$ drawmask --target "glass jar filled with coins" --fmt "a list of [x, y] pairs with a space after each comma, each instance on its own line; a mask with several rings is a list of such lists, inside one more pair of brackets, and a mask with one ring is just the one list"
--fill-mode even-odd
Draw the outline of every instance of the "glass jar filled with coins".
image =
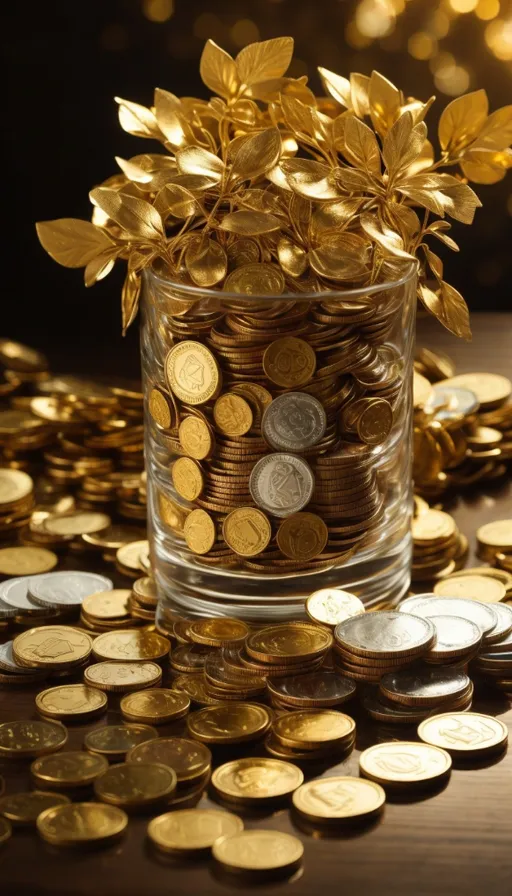
[[404, 266], [402, 275], [368, 286], [328, 292], [304, 292], [275, 265], [263, 263], [255, 239], [237, 240], [229, 251], [230, 271], [222, 292], [173, 282], [154, 270], [145, 272], [141, 342], [146, 411], [146, 447], [149, 535], [156, 581], [168, 611], [189, 616], [235, 615], [251, 622], [304, 616], [304, 599], [314, 590], [336, 586], [364, 597], [366, 605], [397, 601], [408, 589], [410, 559], [412, 390], [416, 265]]

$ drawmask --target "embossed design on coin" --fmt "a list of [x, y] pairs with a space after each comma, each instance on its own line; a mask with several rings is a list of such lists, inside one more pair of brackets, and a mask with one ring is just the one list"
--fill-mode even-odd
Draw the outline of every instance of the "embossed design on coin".
[[46, 787], [50, 786], [56, 789], [89, 785], [100, 774], [108, 768], [108, 761], [104, 756], [92, 754], [85, 751], [66, 751], [34, 760], [30, 768], [33, 779], [41, 786]]
[[210, 706], [191, 714], [187, 718], [187, 726], [190, 734], [198, 740], [207, 743], [222, 744], [239, 743], [260, 738], [265, 734], [271, 724], [271, 718], [267, 709], [259, 704], [241, 703], [234, 705], [223, 704], [215, 706]]
[[351, 717], [335, 710], [319, 709], [304, 709], [285, 714], [274, 721], [272, 728], [274, 734], [284, 746], [300, 749], [313, 749], [329, 744], [339, 744], [347, 742], [355, 734], [355, 722]]
[[309, 623], [285, 623], [268, 626], [250, 634], [246, 641], [245, 647], [249, 656], [261, 662], [281, 664], [293, 664], [305, 660], [311, 660], [325, 653], [332, 645], [332, 635], [327, 631]]
[[287, 388], [293, 388], [307, 383], [314, 374], [316, 367], [316, 359], [315, 352], [305, 340], [294, 337], [283, 337], [271, 343], [265, 350], [263, 357], [263, 369], [270, 380], [280, 386]]
[[371, 613], [353, 617], [339, 624], [335, 630], [335, 637], [338, 643], [346, 647], [353, 653], [363, 656], [395, 657], [419, 654], [429, 649], [435, 638], [435, 629], [430, 621], [409, 614], [392, 611], [382, 611], [377, 614]]
[[13, 793], [0, 799], [0, 815], [6, 818], [15, 825], [20, 826], [34, 825], [40, 813], [53, 806], [69, 804], [69, 798], [63, 794], [39, 791]]
[[199, 417], [193, 416], [186, 416], [180, 424], [178, 434], [181, 445], [185, 453], [189, 456], [197, 460], [202, 460], [208, 457], [213, 449], [213, 439], [209, 427], [205, 421]]
[[178, 494], [189, 501], [194, 501], [202, 492], [204, 485], [203, 475], [200, 466], [193, 459], [185, 457], [180, 457], [173, 463], [171, 471], [172, 480]]
[[35, 577], [28, 582], [29, 595], [38, 604], [49, 607], [69, 607], [80, 606], [86, 597], [100, 591], [108, 591], [113, 589], [113, 582], [106, 577], [95, 573], [62, 571]]
[[508, 730], [506, 725], [498, 719], [484, 714], [467, 712], [452, 712], [437, 715], [423, 721], [418, 728], [418, 734], [423, 742], [442, 748], [455, 755], [480, 755], [504, 748], [508, 739]]
[[127, 808], [132, 807], [144, 806], [170, 798], [176, 789], [177, 779], [176, 773], [170, 766], [154, 763], [133, 763], [125, 762], [109, 767], [94, 780], [94, 791], [98, 799], [106, 803]]
[[178, 782], [193, 781], [205, 775], [210, 769], [212, 758], [210, 750], [202, 743], [182, 737], [166, 737], [148, 741], [135, 747], [128, 753], [127, 761], [135, 763], [141, 762], [145, 763], [154, 762], [170, 766], [176, 773]]
[[452, 763], [450, 756], [446, 751], [437, 747], [415, 742], [391, 742], [375, 745], [363, 751], [360, 757], [360, 770], [364, 776], [385, 785], [400, 784], [419, 784], [444, 778], [450, 774]]
[[50, 688], [39, 693], [36, 697], [36, 707], [41, 714], [57, 719], [78, 718], [95, 715], [105, 710], [107, 706], [107, 696], [99, 690], [82, 684], [72, 684]]
[[166, 358], [165, 367], [167, 380], [171, 389], [178, 398], [190, 405], [196, 405], [204, 403], [214, 396], [220, 384], [220, 375], [217, 363], [212, 353], [202, 343], [188, 340], [179, 343], [171, 349]]
[[114, 633], [105, 633], [96, 638], [93, 647], [94, 655], [99, 659], [118, 661], [133, 661], [156, 660], [161, 659], [168, 655], [171, 643], [165, 638], [155, 632], [126, 630], [122, 630]]
[[113, 692], [127, 692], [131, 690], [138, 690], [156, 685], [162, 677], [161, 667], [151, 662], [123, 662], [105, 661], [88, 666], [84, 673], [84, 678], [86, 682], [94, 687]]
[[243, 830], [243, 822], [239, 817], [229, 812], [210, 809], [185, 809], [166, 813], [150, 821], [147, 832], [151, 842], [164, 852], [184, 855], [210, 849], [219, 837], [234, 834]]
[[49, 843], [59, 846], [72, 846], [83, 843], [98, 843], [116, 839], [121, 836], [128, 824], [128, 817], [122, 809], [101, 803], [90, 802], [88, 803], [73, 803], [48, 809], [39, 815], [36, 823], [39, 835]]
[[227, 869], [242, 872], [256, 871], [265, 872], [293, 870], [299, 867], [304, 851], [301, 841], [291, 835], [275, 830], [252, 829], [229, 836], [224, 836], [217, 839], [213, 845], [212, 852], [214, 859]]
[[311, 499], [314, 487], [314, 478], [310, 467], [303, 459], [290, 454], [276, 453], [262, 458], [256, 464], [250, 474], [249, 486], [252, 497], [258, 506], [277, 517], [286, 517], [303, 509]]
[[262, 433], [267, 442], [275, 449], [299, 452], [316, 444], [321, 440], [325, 432], [327, 420], [325, 410], [318, 399], [306, 393], [300, 392], [289, 392], [274, 399], [264, 412], [262, 423]]
[[40, 626], [42, 627], [27, 630], [15, 638], [13, 644], [14, 659], [22, 665], [49, 668], [56, 668], [63, 666], [75, 665], [84, 661], [89, 657], [92, 647], [92, 640], [87, 634], [69, 626]]
[[17, 720], [0, 724], [0, 757], [28, 757], [41, 756], [54, 753], [67, 743], [67, 729], [59, 722], [51, 722], [35, 720]]
[[279, 267], [271, 264], [251, 263], [238, 266], [226, 279], [223, 287], [224, 291], [248, 295], [279, 295], [283, 292], [285, 285], [285, 279]]
[[173, 418], [173, 412], [169, 400], [160, 389], [154, 388], [150, 391], [148, 404], [150, 415], [157, 424], [164, 429], [168, 429], [172, 426]]
[[242, 507], [231, 512], [224, 521], [222, 529], [224, 541], [233, 551], [241, 556], [250, 557], [255, 556], [263, 551], [269, 544], [272, 532], [269, 520], [262, 511], [251, 507]]
[[183, 530], [185, 539], [189, 548], [196, 554], [201, 555], [208, 553], [212, 548], [215, 543], [216, 537], [216, 530], [214, 521], [206, 511], [200, 508], [196, 508], [190, 513], [185, 521]]
[[285, 556], [300, 562], [307, 562], [319, 556], [327, 545], [328, 537], [328, 529], [323, 520], [315, 514], [307, 512], [301, 512], [292, 515], [282, 522], [277, 533], [277, 542], [280, 549]]
[[224, 799], [254, 803], [281, 798], [290, 794], [303, 783], [304, 776], [301, 770], [291, 763], [269, 758], [252, 757], [233, 760], [218, 767], [213, 773], [211, 782], [213, 787]]
[[143, 721], [155, 724], [162, 724], [174, 721], [186, 715], [190, 706], [190, 698], [185, 694], [165, 688], [158, 688], [135, 693], [122, 698], [120, 705], [121, 712], [125, 718], [135, 721]]
[[217, 429], [223, 434], [232, 437], [242, 436], [247, 433], [251, 429], [253, 422], [253, 416], [251, 408], [248, 402], [242, 396], [229, 392], [220, 396], [216, 401], [213, 410], [213, 416]]
[[296, 790], [292, 799], [294, 808], [304, 817], [311, 821], [316, 821], [324, 823], [332, 822], [336, 823], [348, 819], [363, 817], [372, 817], [382, 812], [385, 802], [385, 792], [379, 784], [359, 778], [347, 776], [332, 776], [325, 778], [319, 779], [308, 782]]
[[457, 616], [474, 622], [480, 629], [483, 635], [491, 633], [497, 624], [497, 615], [494, 606], [485, 605], [478, 602], [462, 598], [451, 598], [447, 597], [437, 598], [433, 595], [416, 595], [403, 601], [398, 609], [403, 612], [425, 618], [442, 615]]
[[411, 669], [399, 669], [394, 672], [388, 672], [381, 678], [380, 685], [381, 692], [389, 699], [408, 705], [434, 705], [454, 699], [463, 695], [470, 686], [471, 681], [467, 674], [459, 669], [446, 666], [432, 667], [425, 664]]
[[117, 725], [106, 725], [89, 731], [84, 738], [84, 746], [89, 752], [103, 755], [111, 759], [115, 758], [123, 759], [130, 750], [140, 744], [158, 737], [158, 733], [156, 729], [144, 724], [122, 724]]
[[306, 611], [313, 621], [333, 627], [351, 617], [365, 612], [364, 604], [355, 595], [337, 588], [325, 588], [317, 591], [310, 595], [306, 602]]

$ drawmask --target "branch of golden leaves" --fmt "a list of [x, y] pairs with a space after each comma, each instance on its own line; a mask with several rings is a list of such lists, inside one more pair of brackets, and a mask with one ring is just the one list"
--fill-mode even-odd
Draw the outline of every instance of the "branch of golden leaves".
[[[219, 290], [231, 269], [248, 264], [281, 268], [287, 292], [314, 292], [376, 284], [397, 275], [415, 257], [419, 262], [419, 299], [452, 333], [470, 339], [468, 307], [458, 291], [443, 280], [443, 262], [427, 243], [432, 237], [457, 252], [446, 216], [470, 225], [480, 201], [468, 183], [491, 184], [501, 180], [512, 165], [512, 104], [489, 114], [486, 92], [480, 89], [451, 101], [442, 113], [438, 133], [441, 155], [436, 162], [424, 119], [434, 99], [425, 103], [406, 96], [379, 73], [350, 75], [350, 80], [320, 67], [319, 71], [327, 95], [317, 99], [304, 78], [294, 79], [285, 76], [293, 54], [293, 39], [284, 37], [248, 45], [234, 59], [211, 40], [206, 43], [199, 66], [203, 82], [215, 95], [208, 102], [156, 89], [151, 109], [117, 97], [121, 127], [132, 135], [158, 141], [166, 151], [116, 159], [121, 171], [91, 191], [92, 222], [66, 218], [36, 225], [41, 244], [55, 260], [66, 267], [84, 267], [87, 287], [108, 274], [119, 257], [129, 263], [122, 295], [123, 331], [137, 315], [142, 270], [155, 263], [178, 282]], [[441, 172], [440, 167], [457, 167], [457, 174]]]

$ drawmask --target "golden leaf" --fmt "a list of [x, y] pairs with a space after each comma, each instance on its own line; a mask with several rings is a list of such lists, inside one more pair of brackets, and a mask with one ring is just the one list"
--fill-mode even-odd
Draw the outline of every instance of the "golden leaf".
[[435, 157], [433, 145], [429, 140], [425, 140], [421, 151], [414, 161], [410, 164], [404, 174], [407, 177], [430, 169], [434, 163]]
[[353, 72], [350, 76], [351, 100], [351, 105], [356, 115], [361, 118], [370, 114], [369, 92], [370, 80], [368, 76]]
[[115, 262], [121, 251], [120, 247], [115, 247], [100, 254], [90, 261], [85, 268], [84, 275], [85, 286], [90, 287], [96, 282], [106, 277], [110, 272], [114, 266]]
[[415, 236], [420, 231], [421, 225], [418, 216], [413, 209], [403, 204], [395, 203], [390, 203], [385, 210], [393, 225], [401, 234], [405, 244]]
[[400, 116], [390, 129], [384, 139], [382, 153], [389, 175], [394, 177], [402, 171], [409, 169], [407, 173], [410, 174], [410, 168], [421, 154], [426, 139], [427, 129], [423, 122], [414, 126], [411, 112], [406, 112]]
[[396, 187], [397, 191], [411, 199], [414, 204], [422, 206], [435, 213], [443, 217], [445, 212], [443, 195], [440, 189], [442, 185], [441, 175], [434, 173], [420, 173], [407, 178]]
[[96, 205], [130, 235], [152, 241], [161, 239], [164, 234], [162, 221], [160, 215], [152, 205], [144, 200], [105, 188], [101, 187], [91, 191], [89, 195], [92, 203]]
[[213, 41], [209, 40], [205, 43], [200, 62], [200, 76], [206, 86], [216, 94], [227, 100], [233, 98], [238, 92], [240, 84], [235, 63], [231, 56]]
[[373, 192], [366, 172], [355, 168], [336, 168], [332, 173], [332, 179], [337, 186], [349, 192], [362, 192], [366, 191]]
[[294, 278], [301, 276], [307, 268], [308, 264], [307, 254], [305, 250], [287, 237], [282, 236], [277, 245], [277, 251], [279, 262], [285, 274]]
[[461, 294], [453, 287], [442, 280], [439, 291], [435, 292], [423, 284], [419, 285], [418, 290], [421, 301], [448, 330], [458, 336], [468, 341], [471, 340], [471, 333], [468, 308]]
[[358, 167], [378, 176], [380, 175], [381, 169], [380, 152], [378, 143], [374, 133], [367, 125], [354, 115], [350, 115], [346, 118], [344, 135], [345, 145], [345, 154], [346, 158]]
[[291, 61], [294, 43], [292, 37], [280, 37], [274, 39], [250, 44], [242, 49], [236, 57], [235, 64], [239, 79], [245, 87], [250, 87], [256, 83], [280, 77], [284, 75]]
[[471, 181], [475, 183], [486, 184], [492, 184], [501, 181], [505, 176], [508, 169], [512, 167], [512, 154], [511, 150], [507, 148], [501, 151], [489, 149], [479, 149], [473, 150], [471, 147], [464, 157], [464, 161], [461, 164], [461, 168], [465, 176]]
[[240, 210], [229, 213], [225, 216], [219, 226], [223, 230], [242, 236], [254, 236], [272, 232], [281, 228], [281, 222], [273, 215], [267, 212], [262, 212], [251, 210]]
[[341, 234], [330, 238], [328, 242], [315, 249], [309, 251], [309, 259], [311, 266], [316, 273], [329, 279], [343, 281], [357, 279], [367, 272], [363, 251], [365, 247], [364, 241], [351, 234]]
[[339, 193], [330, 179], [331, 170], [328, 165], [307, 159], [291, 159], [282, 161], [280, 167], [284, 172], [288, 182], [292, 189], [304, 198], [325, 201], [339, 198]]
[[454, 251], [458, 252], [459, 248], [458, 244], [449, 236], [445, 232], [430, 230], [429, 228], [429, 232], [445, 245]]
[[[175, 170], [176, 172], [177, 167], [175, 159], [168, 155], [156, 153], [144, 153], [131, 157], [129, 161], [143, 170], [149, 173], [153, 173], [162, 169]], [[109, 184], [103, 182], [102, 186], [108, 186]]]
[[414, 258], [410, 254], [405, 251], [403, 241], [400, 235], [391, 229], [380, 223], [376, 217], [367, 213], [363, 213], [360, 217], [361, 228], [388, 254], [402, 258]]
[[281, 149], [281, 138], [278, 128], [268, 128], [260, 132], [246, 137], [236, 151], [232, 162], [230, 179], [239, 180], [253, 180], [275, 166], [279, 161]]
[[254, 188], [246, 190], [243, 194], [241, 201], [245, 207], [259, 211], [270, 212], [277, 215], [281, 215], [285, 214], [286, 206], [281, 197], [265, 189]]
[[316, 208], [311, 218], [310, 235], [312, 243], [318, 242], [326, 233], [339, 231], [348, 221], [356, 215], [361, 206], [362, 200], [355, 198], [347, 198], [341, 200], [326, 202]]
[[162, 140], [163, 136], [158, 126], [154, 113], [149, 109], [141, 105], [123, 99], [115, 96], [115, 100], [119, 105], [118, 113], [121, 126], [127, 133], [144, 138], [150, 138]]
[[218, 180], [217, 175], [213, 176], [190, 174], [178, 174], [173, 176], [171, 182], [193, 192], [201, 193], [218, 184]]
[[128, 266], [129, 271], [139, 273], [151, 264], [158, 255], [158, 250], [148, 247], [136, 247], [131, 249]]
[[438, 130], [439, 141], [442, 149], [452, 155], [473, 141], [478, 135], [487, 118], [488, 108], [488, 100], [485, 90], [478, 90], [456, 98], [448, 104], [441, 114]]
[[159, 127], [165, 137], [167, 142], [174, 150], [194, 141], [194, 136], [193, 131], [181, 113], [181, 104], [179, 99], [174, 94], [156, 87], [154, 97], [156, 119]]
[[141, 183], [141, 184], [150, 183], [152, 179], [152, 174], [145, 170], [131, 160], [126, 160], [120, 157], [116, 156], [115, 159], [120, 168], [129, 180]]
[[439, 192], [445, 213], [450, 215], [453, 218], [466, 224], [471, 224], [474, 218], [476, 208], [481, 207], [482, 204], [475, 192], [466, 184], [461, 182], [456, 177], [443, 173], [437, 176], [441, 182], [441, 189]]
[[434, 275], [439, 281], [442, 280], [443, 274], [443, 263], [441, 259], [423, 242], [422, 247], [424, 251], [427, 262]]
[[133, 271], [128, 271], [126, 275], [122, 290], [121, 300], [122, 312], [122, 327], [123, 335], [125, 335], [128, 328], [136, 317], [138, 309], [141, 287], [141, 281], [140, 274]]
[[480, 131], [473, 147], [475, 149], [490, 149], [499, 151], [507, 148], [512, 142], [512, 105], [508, 105], [497, 110], [488, 117]]
[[266, 174], [267, 179], [275, 186], [282, 190], [290, 192], [292, 189], [288, 183], [287, 176], [282, 168], [278, 165], [267, 171]]
[[435, 96], [431, 96], [426, 103], [418, 100], [410, 99], [404, 106], [403, 104], [400, 110], [400, 115], [410, 112], [413, 119], [413, 126], [423, 121], [429, 110], [435, 101]]
[[223, 280], [227, 272], [227, 256], [221, 245], [212, 239], [205, 237], [199, 241], [191, 243], [185, 255], [185, 261], [188, 272], [194, 283], [203, 288], [210, 288]]
[[318, 67], [318, 71], [320, 75], [324, 89], [329, 94], [339, 103], [349, 109], [352, 108], [351, 91], [351, 87], [350, 83], [347, 79], [332, 72], [322, 67]]
[[35, 224], [39, 240], [43, 247], [53, 259], [63, 266], [70, 268], [77, 268], [85, 266], [103, 252], [113, 247], [114, 243], [106, 233], [91, 222], [78, 219], [64, 219], [42, 222]]
[[212, 153], [198, 146], [189, 146], [177, 152], [176, 159], [179, 171], [183, 174], [198, 175], [209, 178], [218, 183], [222, 178], [225, 168], [224, 164], [221, 159]]
[[293, 97], [283, 95], [281, 101], [285, 122], [294, 134], [309, 138], [313, 138], [314, 129], [311, 112], [311, 107], [301, 102], [300, 100]]
[[334, 148], [340, 153], [345, 154], [346, 147], [345, 134], [346, 123], [349, 118], [353, 117], [353, 113], [347, 110], [335, 118], [332, 123], [332, 140]]
[[170, 214], [179, 219], [187, 218], [199, 213], [200, 208], [196, 199], [192, 193], [183, 187], [176, 184], [167, 184], [160, 190], [155, 199], [154, 206], [164, 222]]
[[371, 75], [368, 90], [368, 95], [371, 119], [375, 129], [381, 136], [385, 136], [388, 131], [400, 114], [401, 103], [401, 92], [388, 80], [377, 72], [373, 71]]

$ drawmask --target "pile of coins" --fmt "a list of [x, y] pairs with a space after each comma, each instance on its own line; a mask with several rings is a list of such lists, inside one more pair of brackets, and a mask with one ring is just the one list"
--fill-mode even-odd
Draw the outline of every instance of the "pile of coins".
[[413, 550], [411, 577], [413, 583], [431, 581], [447, 576], [464, 566], [468, 551], [468, 543], [466, 538], [459, 530], [452, 516], [444, 511], [430, 507], [421, 497], [415, 496], [415, 510], [411, 526]]
[[[200, 315], [190, 308], [167, 318], [172, 346], [162, 361], [166, 381], [156, 381], [149, 397], [151, 452], [158, 466], [159, 505], [162, 522], [199, 562], [226, 567], [239, 566], [257, 573], [282, 572], [340, 564], [356, 550], [381, 519], [391, 474], [377, 476], [377, 465], [403, 400], [403, 364], [396, 349], [388, 343], [396, 302], [379, 295], [348, 302], [338, 298], [319, 303], [274, 301], [270, 304], [225, 299], [220, 310]], [[235, 269], [228, 279], [230, 289], [237, 287], [280, 294], [285, 282], [273, 283], [280, 274], [269, 265], [263, 277], [238, 283], [246, 268]], [[152, 334], [154, 355], [161, 353], [161, 345]]]
[[415, 362], [414, 466], [413, 473], [416, 491], [425, 498], [438, 498], [451, 489], [460, 489], [478, 482], [490, 482], [505, 475], [512, 455], [512, 382], [505, 376], [481, 372], [455, 375], [455, 368], [450, 359], [439, 353], [421, 348]]

